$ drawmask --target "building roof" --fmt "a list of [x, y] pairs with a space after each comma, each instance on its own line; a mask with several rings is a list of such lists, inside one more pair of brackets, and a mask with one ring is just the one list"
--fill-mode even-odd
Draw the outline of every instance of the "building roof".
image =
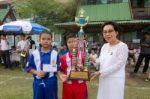
[[[149, 27], [150, 25], [150, 20], [136, 20], [132, 18], [132, 15], [129, 3], [127, 1], [126, 3], [106, 4], [88, 5], [80, 6], [78, 12], [77, 11], [77, 16], [79, 16], [79, 12], [81, 8], [85, 10], [85, 17], [88, 16], [89, 16], [89, 21], [87, 25], [84, 29], [84, 31], [89, 33], [92, 32], [100, 32], [100, 28], [101, 24], [102, 24], [106, 21], [114, 21], [119, 24], [119, 25], [122, 29], [122, 31], [127, 31], [127, 32], [131, 31], [135, 31], [144, 29], [145, 27]], [[56, 23], [55, 26], [62, 28], [63, 28], [70, 31], [76, 32], [80, 29], [79, 28], [75, 22], [68, 22], [64, 23]]]
[[0, 9], [0, 21], [3, 21], [4, 17], [6, 16], [9, 11], [9, 9]]
[[[121, 31], [129, 31], [127, 32], [131, 31], [134, 31], [141, 30], [145, 28], [150, 26], [150, 20], [129, 20], [127, 21], [116, 21], [116, 23], [118, 23], [120, 28], [122, 28]], [[100, 32], [100, 26], [105, 22], [103, 21], [99, 21], [95, 22], [89, 22], [85, 28], [84, 27], [85, 32], [89, 33], [94, 32], [96, 33]], [[79, 29], [79, 28], [75, 22], [69, 22], [65, 23], [59, 23], [54, 25], [60, 28], [63, 28], [69, 31], [74, 32], [76, 33]]]
[[[131, 20], [132, 18], [132, 16], [128, 2], [124, 3], [120, 3], [112, 4], [106, 4], [90, 5], [84, 5], [78, 8], [80, 9], [81, 9], [81, 8], [85, 10], [85, 16], [89, 16], [91, 22], [92, 21], [99, 21], [114, 20]], [[80, 11], [76, 12], [79, 13], [79, 12]]]
[[[130, 20], [126, 21], [116, 21], [116, 23], [121, 24], [150, 24], [150, 20]], [[55, 26], [60, 27], [74, 26], [76, 26], [76, 23], [74, 22], [68, 22], [64, 23], [56, 23]], [[86, 25], [100, 25], [104, 23], [104, 21], [99, 21], [95, 22], [90, 22]]]

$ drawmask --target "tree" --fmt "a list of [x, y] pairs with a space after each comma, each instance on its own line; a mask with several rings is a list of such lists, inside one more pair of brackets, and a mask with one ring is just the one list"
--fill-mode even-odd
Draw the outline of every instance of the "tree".
[[34, 22], [41, 24], [53, 30], [57, 30], [54, 25], [54, 23], [64, 22], [73, 21], [74, 21], [74, 18], [76, 14], [77, 7], [76, 3], [77, 4], [74, 0], [70, 0], [69, 2], [62, 3], [64, 2], [58, 2], [58, 0], [21, 0], [18, 4], [18, 1], [15, 5], [16, 9], [20, 16], [20, 18], [32, 18]]

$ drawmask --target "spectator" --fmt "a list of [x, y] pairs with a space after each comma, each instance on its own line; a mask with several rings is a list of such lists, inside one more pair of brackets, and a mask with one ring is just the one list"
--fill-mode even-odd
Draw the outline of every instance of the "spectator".
[[33, 38], [30, 36], [28, 36], [27, 40], [28, 40], [30, 44], [29, 49], [36, 49], [35, 41], [31, 39]]
[[[91, 58], [92, 56], [95, 60], [97, 57], [97, 55], [93, 49], [92, 48], [90, 55]], [[92, 65], [94, 65], [93, 63]]]
[[9, 47], [9, 43], [6, 38], [6, 35], [2, 35], [1, 38], [1, 53], [4, 64], [5, 68], [8, 68], [12, 69], [11, 61], [10, 60]]
[[29, 44], [29, 54], [33, 52], [36, 48], [35, 41], [31, 39], [33, 38], [30, 36], [29, 37], [28, 35], [27, 40]]
[[53, 49], [58, 52], [58, 49], [56, 45], [52, 46]]
[[20, 56], [20, 61], [22, 70], [24, 70], [25, 64], [26, 64], [29, 51], [29, 44], [27, 40], [25, 39], [25, 35], [21, 35], [21, 40], [18, 42], [17, 47], [18, 52], [19, 50]]
[[97, 44], [94, 40], [91, 45], [92, 45], [92, 49], [95, 51], [97, 51]]
[[99, 44], [101, 43], [97, 44], [97, 55], [99, 55], [101, 50], [101, 45]]
[[18, 54], [15, 46], [12, 46], [11, 49], [10, 62], [11, 60], [12, 66], [19, 66], [20, 58], [20, 56]]
[[[95, 60], [97, 57], [97, 55], [93, 49], [92, 48], [90, 55], [91, 58], [92, 56]], [[96, 66], [96, 70], [100, 69], [99, 68], [99, 66], [92, 62], [91, 63], [92, 66]]]
[[140, 46], [138, 45], [136, 49], [135, 47], [135, 62], [137, 62], [140, 52]]
[[144, 37], [140, 42], [141, 51], [139, 56], [138, 59], [138, 60], [135, 66], [134, 73], [137, 73], [142, 62], [145, 57], [145, 62], [143, 70], [143, 73], [146, 73], [149, 65], [150, 57], [150, 37], [148, 33], [144, 33]]
[[128, 63], [130, 65], [135, 65], [135, 55], [136, 51], [133, 47], [131, 43], [126, 44], [128, 45], [129, 52]]

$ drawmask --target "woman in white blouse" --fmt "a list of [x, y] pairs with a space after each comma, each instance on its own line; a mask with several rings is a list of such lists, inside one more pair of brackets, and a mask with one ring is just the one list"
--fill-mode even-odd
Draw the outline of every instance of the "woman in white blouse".
[[102, 46], [100, 55], [98, 59], [94, 60], [95, 59], [91, 57], [89, 58], [97, 63], [95, 64], [99, 64], [100, 66], [100, 70], [94, 73], [93, 74], [91, 78], [91, 82], [96, 76], [100, 77], [98, 94], [97, 97], [97, 99], [124, 99], [124, 95], [125, 77], [125, 67], [128, 55], [128, 48], [126, 44], [117, 39], [118, 31], [118, 27], [116, 23], [112, 22], [107, 22], [102, 25], [102, 31], [104, 39], [109, 43], [106, 43]]

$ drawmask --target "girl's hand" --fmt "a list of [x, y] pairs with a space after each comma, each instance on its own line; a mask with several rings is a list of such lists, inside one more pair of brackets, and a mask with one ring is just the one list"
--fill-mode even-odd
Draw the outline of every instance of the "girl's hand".
[[68, 77], [68, 76], [60, 72], [59, 71], [59, 76], [62, 81], [63, 82], [67, 81]]
[[46, 73], [45, 71], [36, 71], [35, 74], [40, 77], [44, 77]]

